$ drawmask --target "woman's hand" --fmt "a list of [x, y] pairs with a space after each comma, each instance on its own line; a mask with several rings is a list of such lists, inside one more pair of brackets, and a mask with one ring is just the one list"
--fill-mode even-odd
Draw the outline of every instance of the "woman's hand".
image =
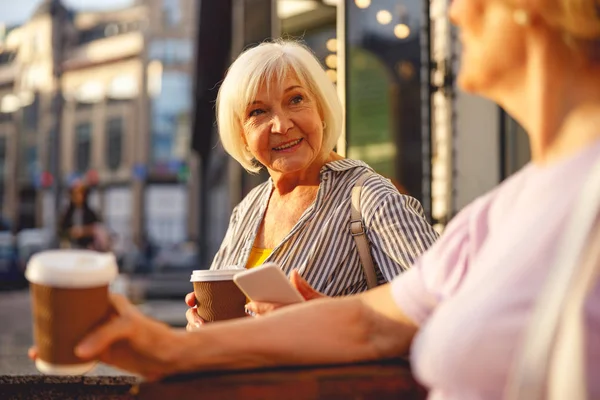
[[[164, 324], [153, 320], [145, 316], [123, 296], [111, 294], [110, 298], [117, 315], [88, 335], [75, 349], [75, 354], [84, 360], [98, 360], [124, 370], [139, 374], [149, 380], [156, 380], [173, 373], [177, 372], [176, 366], [178, 345], [181, 341], [180, 333]], [[28, 355], [33, 359], [37, 358], [37, 349], [31, 348]]]
[[[295, 287], [305, 300], [311, 300], [328, 297], [312, 288], [310, 285], [305, 279], [300, 276], [297, 270], [292, 270], [290, 277], [291, 284]], [[253, 316], [257, 316], [264, 315], [277, 309], [285, 306], [286, 304], [261, 302], [249, 302], [246, 306], [246, 314]]]
[[197, 310], [196, 300], [194, 292], [190, 292], [185, 296], [185, 300], [186, 304], [190, 307], [186, 312], [186, 316], [187, 322], [186, 329], [189, 333], [200, 328], [206, 322], [198, 315]]
[[73, 226], [72, 228], [71, 226], [69, 233], [72, 238], [77, 239], [82, 238], [80, 237], [84, 236], [84, 231], [83, 227], [79, 226]]

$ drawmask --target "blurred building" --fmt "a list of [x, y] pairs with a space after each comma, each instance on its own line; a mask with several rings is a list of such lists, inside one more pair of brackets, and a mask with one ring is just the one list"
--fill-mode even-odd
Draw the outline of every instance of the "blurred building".
[[[64, 189], [75, 179], [85, 179], [93, 185], [91, 201], [117, 239], [117, 246], [125, 248], [143, 240], [151, 240], [159, 244], [180, 243], [193, 236], [195, 204], [190, 198], [190, 130], [197, 0], [139, 0], [131, 7], [115, 11], [74, 13], [63, 8], [66, 17], [59, 31], [62, 50], [52, 40], [52, 1], [44, 1], [27, 22], [20, 26], [0, 30], [0, 166], [1, 170], [0, 199], [2, 214], [12, 220], [17, 229], [36, 227], [53, 227], [56, 223], [56, 208], [50, 188], [53, 180], [60, 179]], [[60, 177], [52, 176], [53, 135], [57, 106], [53, 100], [58, 89], [62, 97], [60, 127]], [[53, 74], [53, 59], [60, 50], [60, 81]]]
[[[95, 183], [92, 200], [123, 248], [149, 240], [161, 245], [197, 238], [201, 226], [207, 229], [200, 239], [207, 247], [208, 261], [225, 233], [232, 207], [265, 176], [250, 176], [220, 148], [210, 117], [205, 117], [193, 134], [201, 146], [190, 153], [191, 130], [199, 102], [193, 102], [194, 93], [205, 81], [200, 64], [214, 62], [214, 48], [221, 46], [231, 62], [243, 49], [275, 36], [301, 38], [317, 55], [337, 88], [346, 111], [345, 127], [336, 149], [341, 155], [364, 160], [422, 202], [429, 217], [440, 229], [467, 203], [491, 188], [528, 161], [527, 141], [520, 127], [497, 106], [485, 100], [462, 93], [455, 86], [459, 49], [455, 31], [447, 19], [448, 0], [217, 0], [231, 11], [225, 21], [205, 16], [206, 50], [196, 39], [203, 0], [137, 0], [131, 8], [109, 12], [63, 12], [66, 21], [61, 27], [60, 80], [52, 66], [56, 44], [52, 45], [50, 5], [58, 0], [46, 0], [29, 21], [18, 27], [0, 28], [0, 204], [2, 213], [18, 227], [54, 226], [56, 215], [52, 191], [52, 154], [60, 154], [60, 182], [65, 183], [82, 176]], [[209, 194], [200, 202], [199, 156], [209, 160], [202, 190]], [[60, 152], [53, 151], [56, 110], [61, 108]], [[58, 90], [63, 100], [59, 106], [53, 100]]]

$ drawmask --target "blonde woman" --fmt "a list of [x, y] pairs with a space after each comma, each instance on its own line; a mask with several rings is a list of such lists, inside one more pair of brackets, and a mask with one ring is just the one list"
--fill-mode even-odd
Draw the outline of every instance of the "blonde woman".
[[[464, 48], [459, 82], [463, 89], [491, 98], [504, 107], [527, 129], [532, 150], [532, 162], [496, 189], [473, 202], [452, 221], [438, 241], [410, 269], [386, 285], [359, 295], [341, 298], [316, 300], [278, 310], [265, 316], [212, 325], [191, 334], [174, 331], [143, 316], [122, 297], [113, 298], [121, 316], [91, 334], [77, 349], [84, 358], [95, 358], [155, 378], [181, 371], [242, 368], [277, 365], [351, 362], [401, 355], [411, 349], [412, 367], [419, 380], [429, 388], [430, 399], [502, 399], [511, 367], [519, 355], [518, 349], [565, 229], [592, 166], [600, 160], [600, 10], [595, 0], [453, 0], [450, 17], [460, 28]], [[588, 366], [585, 378], [589, 398], [600, 399], [600, 285], [597, 281], [584, 310], [586, 347], [583, 355]]]
[[[343, 114], [336, 90], [315, 56], [303, 45], [288, 40], [262, 44], [243, 53], [231, 66], [219, 90], [217, 101], [217, 120], [221, 142], [228, 153], [250, 172], [268, 171], [270, 179], [250, 192], [233, 211], [225, 237], [210, 269], [229, 267], [251, 268], [268, 261], [277, 263], [288, 275], [294, 268], [315, 289], [329, 296], [354, 294], [367, 290], [367, 282], [349, 226], [351, 219], [351, 191], [358, 179], [368, 174], [361, 198], [361, 210], [379, 283], [386, 283], [406, 269], [436, 240], [437, 235], [425, 219], [421, 205], [416, 199], [400, 194], [390, 181], [377, 174], [363, 162], [342, 158], [333, 151], [341, 131]], [[196, 312], [191, 308], [187, 314], [189, 330], [202, 323]], [[252, 304], [247, 307], [253, 313], [263, 313], [276, 307], [271, 304]], [[185, 299], [189, 305], [194, 306], [194, 296], [191, 292]]]

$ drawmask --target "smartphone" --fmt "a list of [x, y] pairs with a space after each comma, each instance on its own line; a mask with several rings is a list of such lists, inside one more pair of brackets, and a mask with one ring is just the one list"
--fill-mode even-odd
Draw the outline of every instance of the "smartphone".
[[292, 304], [302, 302], [305, 300], [301, 295], [293, 286], [281, 269], [275, 263], [266, 263], [262, 265], [237, 274], [233, 278], [234, 282], [238, 287], [250, 300], [258, 302], [268, 302], [284, 304]]

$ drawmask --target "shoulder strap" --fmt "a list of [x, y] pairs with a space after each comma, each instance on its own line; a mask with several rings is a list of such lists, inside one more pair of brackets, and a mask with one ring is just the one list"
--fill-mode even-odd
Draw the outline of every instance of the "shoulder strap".
[[352, 189], [351, 206], [351, 211], [350, 232], [356, 244], [360, 259], [367, 282], [368, 288], [371, 289], [377, 286], [377, 280], [374, 263], [372, 257], [368, 240], [365, 233], [366, 233], [362, 217], [360, 204], [362, 189], [365, 182], [373, 173], [364, 173], [357, 181]]

